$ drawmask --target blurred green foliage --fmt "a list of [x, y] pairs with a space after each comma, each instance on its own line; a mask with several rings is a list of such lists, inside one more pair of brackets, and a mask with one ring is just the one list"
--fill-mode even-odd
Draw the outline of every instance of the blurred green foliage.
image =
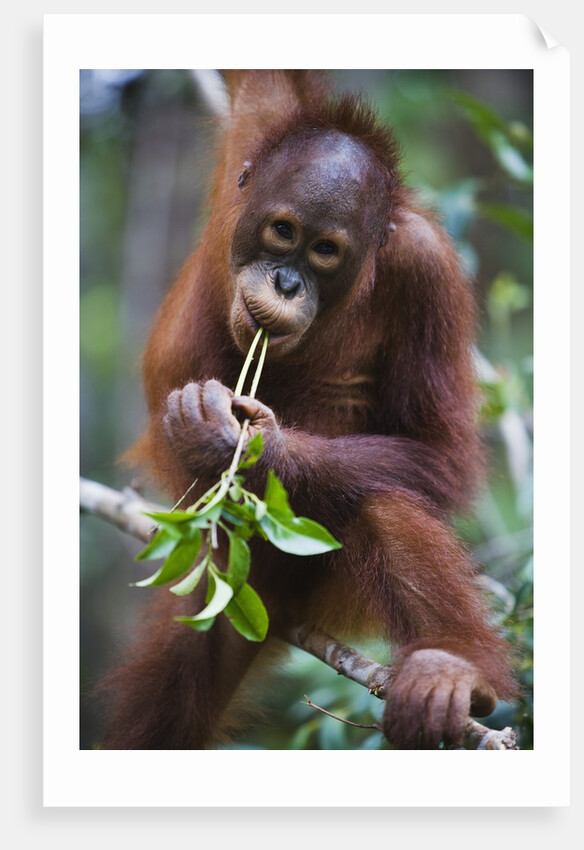
[[[471, 516], [456, 518], [456, 527], [473, 550], [494, 617], [516, 650], [516, 667], [524, 692], [515, 704], [500, 703], [486, 725], [516, 727], [522, 748], [532, 747], [533, 613], [532, 498], [532, 239], [532, 73], [527, 71], [399, 71], [335, 71], [339, 88], [365, 92], [395, 131], [403, 150], [403, 168], [407, 181], [439, 212], [458, 249], [478, 294], [480, 329], [477, 363], [484, 400], [480, 418], [488, 452], [488, 477]], [[209, 169], [209, 138], [213, 130], [186, 71], [104, 71], [81, 73], [81, 474], [121, 488], [128, 483], [128, 473], [115, 460], [139, 435], [145, 418], [137, 365], [152, 316], [181, 261], [186, 257], [203, 220], [205, 188]], [[257, 699], [267, 713], [267, 720], [242, 735], [232, 746], [247, 748], [302, 749], [383, 748], [387, 746], [379, 732], [347, 726], [306, 706], [303, 697], [340, 716], [366, 725], [377, 721], [383, 703], [299, 650], [293, 650]], [[82, 687], [85, 692], [109, 665], [114, 649], [130, 639], [140, 596], [127, 587], [137, 577], [132, 559], [140, 546], [93, 517], [82, 520], [81, 631]], [[99, 735], [99, 723], [90, 704], [83, 702], [81, 747], [92, 747]], [[379, 643], [359, 647], [370, 657], [385, 662], [387, 649]]]

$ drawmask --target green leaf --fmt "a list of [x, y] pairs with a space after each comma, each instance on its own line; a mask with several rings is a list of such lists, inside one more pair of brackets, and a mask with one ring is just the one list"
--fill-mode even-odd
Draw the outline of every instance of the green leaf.
[[255, 507], [255, 520], [259, 522], [267, 512], [267, 506], [265, 502], [260, 500], [258, 500], [254, 503]]
[[193, 529], [193, 535], [192, 539], [179, 540], [168, 557], [158, 571], [147, 579], [134, 583], [134, 586], [142, 587], [151, 586], [158, 586], [172, 581], [180, 576], [188, 570], [194, 562], [199, 552], [202, 540], [201, 532], [197, 529]]
[[504, 122], [493, 109], [481, 101], [462, 91], [451, 90], [450, 95], [454, 101], [458, 103], [463, 108], [467, 115], [474, 125], [482, 129], [501, 128], [504, 126]]
[[245, 583], [249, 574], [251, 559], [249, 547], [245, 541], [236, 533], [227, 530], [229, 541], [229, 548], [228, 565], [226, 579], [236, 595]]
[[289, 504], [287, 492], [279, 479], [273, 471], [269, 469], [264, 499], [269, 512], [282, 518], [293, 518], [294, 514]]
[[210, 600], [203, 610], [198, 614], [191, 617], [184, 617], [178, 618], [180, 622], [190, 625], [205, 620], [213, 618], [223, 610], [233, 596], [233, 591], [229, 584], [220, 577], [210, 565], [208, 574], [209, 578], [209, 589], [208, 596]]
[[253, 523], [255, 516], [255, 511], [253, 505], [247, 504], [227, 503], [223, 505], [222, 512], [222, 518], [234, 524]]
[[183, 596], [193, 592], [196, 587], [199, 583], [207, 568], [208, 564], [206, 557], [199, 565], [177, 584], [169, 588], [172, 593], [178, 596]]
[[255, 532], [255, 515], [253, 506], [228, 503], [223, 506], [221, 515], [223, 520], [237, 527], [237, 533], [239, 537], [246, 539], [251, 538]]
[[492, 151], [500, 166], [511, 177], [521, 182], [530, 183], [533, 181], [533, 169], [526, 161], [518, 149], [512, 144], [511, 144], [503, 133], [495, 132], [491, 134], [490, 143]]
[[198, 527], [209, 527], [212, 522], [216, 522], [220, 517], [221, 513], [221, 502], [219, 502], [210, 508], [204, 507], [195, 512], [187, 512], [190, 518], [192, 524]]
[[173, 536], [185, 536], [185, 529], [181, 528], [184, 524], [188, 528], [205, 528], [218, 519], [221, 512], [221, 505], [218, 504], [209, 509], [204, 507], [197, 511], [182, 511], [178, 510], [170, 512], [149, 512], [145, 514], [155, 520], [161, 527], [166, 529]]
[[243, 490], [240, 482], [235, 479], [228, 491], [229, 498], [234, 502], [239, 502], [243, 495]]
[[284, 519], [268, 512], [260, 521], [260, 525], [268, 540], [282, 551], [302, 556], [317, 555], [343, 547], [324, 527], [313, 521], [302, 517], [294, 517], [290, 519]]
[[489, 203], [491, 204], [479, 204], [479, 212], [486, 218], [495, 222], [529, 241], [533, 241], [533, 216], [522, 209], [510, 205]]
[[521, 182], [531, 184], [533, 177], [533, 169], [526, 161], [518, 147], [530, 151], [532, 143], [531, 133], [523, 126], [520, 132], [516, 123], [507, 123], [493, 110], [483, 103], [462, 92], [452, 92], [452, 97], [464, 111], [467, 118], [479, 136], [489, 147], [494, 157], [509, 176]]
[[269, 541], [279, 549], [286, 552], [299, 555], [316, 555], [342, 547], [324, 527], [309, 519], [295, 516], [289, 504], [288, 495], [282, 483], [272, 470], [269, 470], [264, 499], [267, 510], [265, 515], [257, 518], [260, 526]]
[[141, 552], [135, 556], [135, 560], [140, 561], [168, 557], [178, 543], [177, 539], [170, 536], [165, 529], [159, 529], [155, 535]]
[[163, 523], [170, 523], [174, 524], [192, 520], [193, 514], [186, 511], [176, 510], [177, 511], [159, 512], [146, 512], [146, 515], [150, 517], [160, 524]]
[[493, 382], [479, 381], [479, 386], [482, 392], [483, 396], [480, 412], [481, 417], [490, 422], [497, 421], [507, 408], [502, 382]]
[[165, 531], [169, 537], [177, 541], [185, 539], [195, 539], [198, 533], [198, 527], [207, 527], [209, 523], [200, 520], [192, 514], [185, 514], [185, 512], [179, 512], [186, 515], [184, 516], [175, 517], [176, 512], [160, 513], [149, 513], [148, 515], [156, 521], [159, 527]]
[[239, 591], [224, 609], [224, 613], [229, 619], [234, 628], [248, 640], [260, 642], [265, 639], [269, 623], [268, 614], [259, 596], [249, 584], [244, 584]]
[[[156, 520], [159, 529], [164, 530], [168, 535], [168, 536], [176, 541], [178, 541], [189, 536], [189, 525], [183, 521], [179, 522], [172, 520], [167, 520], [165, 516], [170, 516], [170, 514], [158, 514]], [[155, 515], [148, 514], [152, 519]]]
[[263, 450], [263, 435], [259, 431], [248, 443], [244, 454], [238, 465], [238, 469], [245, 469], [255, 464], [261, 455]]

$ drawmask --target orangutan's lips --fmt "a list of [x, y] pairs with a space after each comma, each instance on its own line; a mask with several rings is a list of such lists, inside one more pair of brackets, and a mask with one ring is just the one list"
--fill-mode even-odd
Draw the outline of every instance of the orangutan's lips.
[[[241, 302], [243, 307], [243, 311], [247, 322], [254, 334], [259, 330], [260, 324], [255, 318], [249, 308], [243, 295], [241, 297]], [[293, 336], [291, 333], [277, 334], [272, 332], [267, 328], [269, 335], [268, 342], [268, 347], [276, 346]]]

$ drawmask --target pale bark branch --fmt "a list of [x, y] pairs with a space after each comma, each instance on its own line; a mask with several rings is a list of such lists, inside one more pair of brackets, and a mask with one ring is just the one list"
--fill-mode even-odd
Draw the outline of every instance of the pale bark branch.
[[153, 520], [146, 516], [144, 512], [166, 511], [167, 508], [148, 502], [131, 488], [127, 488], [121, 492], [99, 483], [85, 478], [80, 478], [80, 511], [95, 515], [113, 524], [123, 531], [140, 540], [148, 542], [156, 526]]
[[[323, 632], [301, 625], [288, 630], [282, 637], [290, 643], [311, 654], [344, 676], [367, 688], [371, 694], [383, 699], [391, 680], [391, 666], [380, 664], [366, 657], [356, 650], [341, 643]], [[168, 509], [148, 502], [130, 488], [120, 492], [88, 479], [80, 478], [80, 511], [95, 515], [115, 525], [123, 531], [144, 542], [149, 541], [156, 526], [143, 512]], [[508, 726], [501, 731], [490, 729], [469, 718], [463, 742], [463, 749], [518, 749], [515, 732]]]

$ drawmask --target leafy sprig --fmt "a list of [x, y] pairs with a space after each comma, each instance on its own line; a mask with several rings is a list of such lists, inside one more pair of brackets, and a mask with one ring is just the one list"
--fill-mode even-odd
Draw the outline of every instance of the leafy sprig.
[[[269, 623], [268, 614], [260, 597], [247, 581], [251, 566], [251, 555], [248, 541], [255, 536], [268, 541], [284, 552], [303, 556], [316, 555], [340, 548], [341, 544], [321, 525], [309, 519], [296, 516], [290, 506], [286, 489], [273, 471], [269, 470], [263, 499], [245, 488], [243, 472], [258, 462], [263, 450], [263, 437], [259, 432], [245, 445], [249, 423], [247, 418], [243, 423], [231, 464], [216, 483], [192, 505], [185, 510], [178, 509], [190, 489], [170, 512], [154, 512], [146, 514], [157, 523], [158, 528], [153, 538], [137, 556], [136, 560], [164, 559], [158, 570], [148, 578], [134, 584], [140, 588], [178, 582], [168, 589], [177, 596], [184, 596], [193, 592], [206, 576], [207, 586], [204, 608], [193, 616], [178, 616], [173, 618], [199, 631], [209, 630], [219, 614], [224, 614], [238, 632], [250, 641], [264, 641]], [[259, 340], [264, 337], [261, 352], [249, 395], [254, 399], [267, 351], [268, 333], [260, 328], [249, 350], [235, 389], [235, 395], [241, 395]], [[217, 564], [215, 555], [221, 534], [225, 536], [228, 546], [227, 567], [224, 572]]]

